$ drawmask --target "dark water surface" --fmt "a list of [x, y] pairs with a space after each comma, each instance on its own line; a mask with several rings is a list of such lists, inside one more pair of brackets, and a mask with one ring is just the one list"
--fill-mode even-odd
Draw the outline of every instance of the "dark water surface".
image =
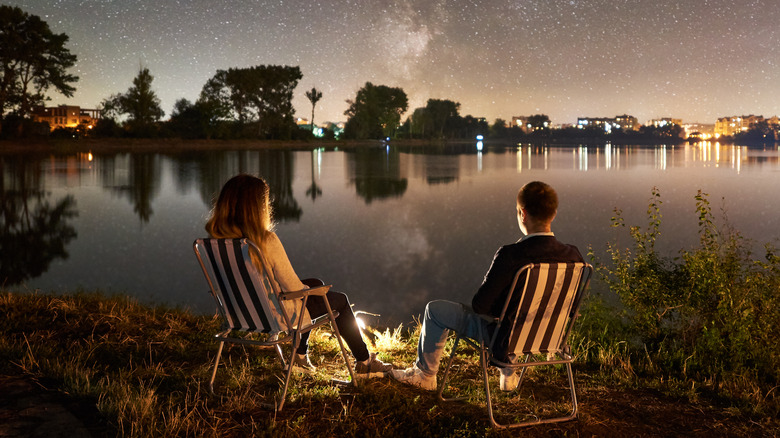
[[780, 153], [777, 147], [759, 149], [708, 144], [667, 147], [604, 146], [596, 147], [478, 147], [473, 145], [436, 148], [370, 147], [341, 150], [269, 150], [140, 154], [0, 155], [2, 183], [2, 236], [0, 281], [9, 290], [70, 292], [78, 289], [128, 293], [144, 302], [186, 306], [197, 312], [213, 312], [214, 306], [190, 246], [195, 238], [204, 236], [203, 226], [213, 198], [227, 179], [241, 171], [262, 176], [270, 183], [276, 200], [277, 231], [299, 276], [316, 276], [348, 293], [356, 309], [381, 314], [380, 324], [409, 323], [430, 299], [441, 298], [469, 302], [499, 246], [519, 239], [514, 200], [520, 185], [532, 180], [543, 180], [558, 189], [561, 205], [553, 228], [560, 240], [576, 244], [585, 255], [590, 245], [602, 257], [607, 242], [617, 239], [623, 247], [629, 243], [627, 231], [617, 232], [610, 225], [614, 207], [621, 209], [628, 225], [647, 225], [646, 213], [653, 186], [660, 190], [663, 214], [659, 247], [666, 255], [695, 246], [698, 241], [694, 196], [699, 188], [708, 194], [718, 220], [724, 207], [730, 222], [746, 237], [755, 240], [758, 254], [763, 244], [780, 240]]

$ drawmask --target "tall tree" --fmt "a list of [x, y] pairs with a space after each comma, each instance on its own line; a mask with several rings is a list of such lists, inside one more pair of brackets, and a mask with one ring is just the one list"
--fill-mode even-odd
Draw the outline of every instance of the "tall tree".
[[508, 130], [506, 122], [502, 118], [497, 118], [494, 122], [490, 129], [490, 133], [492, 137], [499, 138], [505, 138], [509, 130]]
[[133, 86], [128, 89], [119, 99], [120, 107], [124, 113], [128, 115], [128, 124], [132, 131], [148, 131], [150, 127], [161, 119], [164, 115], [159, 99], [156, 95], [151, 86], [153, 77], [147, 68], [140, 68], [138, 74], [133, 81]]
[[344, 135], [348, 138], [363, 139], [375, 139], [393, 136], [400, 123], [401, 116], [408, 108], [408, 99], [406, 93], [400, 88], [389, 87], [382, 85], [376, 86], [369, 82], [364, 85], [358, 92], [354, 101], [348, 100], [349, 108], [343, 113], [349, 117], [345, 127]]
[[426, 135], [429, 135], [429, 126], [431, 125], [430, 118], [425, 107], [420, 108], [416, 108], [413, 112], [407, 119], [408, 127], [410, 136], [418, 138], [426, 138]]
[[257, 135], [268, 138], [289, 138], [294, 126], [292, 99], [294, 90], [302, 76], [299, 67], [261, 65], [247, 68], [231, 68], [227, 70], [220, 70], [204, 85], [198, 102], [214, 110], [214, 115], [223, 120], [234, 120], [243, 125], [251, 123], [257, 123]]
[[314, 87], [305, 93], [305, 95], [312, 104], [312, 114], [311, 121], [312, 131], [313, 133], [315, 128], [314, 121], [314, 115], [316, 103], [322, 98], [322, 93]]
[[160, 100], [152, 89], [153, 77], [147, 68], [140, 68], [138, 74], [133, 80], [133, 85], [124, 93], [115, 94], [103, 100], [101, 104], [103, 117], [112, 119], [127, 114], [126, 126], [133, 135], [148, 136], [152, 134], [156, 124], [164, 115], [161, 105]]
[[459, 114], [460, 103], [448, 100], [436, 99], [428, 99], [426, 106], [426, 112], [432, 125], [430, 131], [440, 138], [445, 138], [445, 128], [448, 123], [458, 118]]
[[11, 110], [21, 117], [28, 116], [35, 105], [39, 105], [48, 99], [46, 92], [52, 89], [70, 98], [76, 90], [71, 84], [78, 81], [78, 77], [67, 73], [67, 69], [75, 65], [77, 57], [69, 52], [65, 45], [69, 39], [67, 35], [53, 33], [46, 22], [34, 15], [29, 14], [17, 7], [0, 5], [0, 91], [0, 130], [6, 110]]
[[206, 131], [207, 123], [203, 109], [199, 105], [195, 104], [184, 98], [181, 98], [176, 101], [168, 123], [168, 127], [182, 138], [200, 138], [207, 137]]

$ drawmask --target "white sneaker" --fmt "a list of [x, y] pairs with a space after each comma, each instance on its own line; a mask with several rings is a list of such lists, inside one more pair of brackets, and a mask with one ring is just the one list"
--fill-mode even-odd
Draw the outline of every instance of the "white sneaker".
[[425, 390], [432, 391], [437, 390], [437, 381], [435, 376], [427, 376], [416, 365], [403, 370], [392, 370], [391, 374], [393, 378], [400, 382], [415, 386]]
[[499, 368], [500, 374], [500, 384], [499, 386], [501, 391], [514, 391], [517, 387], [519, 383], [520, 379], [519, 374], [515, 372], [515, 369], [509, 368]]

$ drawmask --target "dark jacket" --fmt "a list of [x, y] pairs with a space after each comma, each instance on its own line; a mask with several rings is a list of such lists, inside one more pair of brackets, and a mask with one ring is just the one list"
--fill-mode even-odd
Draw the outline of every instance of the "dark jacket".
[[[502, 246], [496, 253], [492, 263], [480, 287], [472, 300], [472, 308], [476, 313], [498, 318], [504, 304], [514, 277], [519, 269], [530, 263], [546, 263], [579, 262], [584, 261], [579, 251], [575, 246], [561, 243], [553, 236], [542, 236], [529, 237], [510, 245]], [[500, 359], [505, 360], [505, 340], [500, 332], [494, 348], [494, 354]], [[523, 286], [525, 279], [520, 277], [518, 284]]]

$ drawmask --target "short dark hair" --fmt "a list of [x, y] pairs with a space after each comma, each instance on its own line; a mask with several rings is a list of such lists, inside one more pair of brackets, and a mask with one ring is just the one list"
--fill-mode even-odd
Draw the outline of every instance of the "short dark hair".
[[550, 221], [554, 218], [557, 211], [558, 203], [558, 199], [556, 191], [549, 185], [540, 181], [534, 181], [526, 184], [519, 190], [517, 197], [518, 205], [524, 209], [532, 218], [542, 221]]

